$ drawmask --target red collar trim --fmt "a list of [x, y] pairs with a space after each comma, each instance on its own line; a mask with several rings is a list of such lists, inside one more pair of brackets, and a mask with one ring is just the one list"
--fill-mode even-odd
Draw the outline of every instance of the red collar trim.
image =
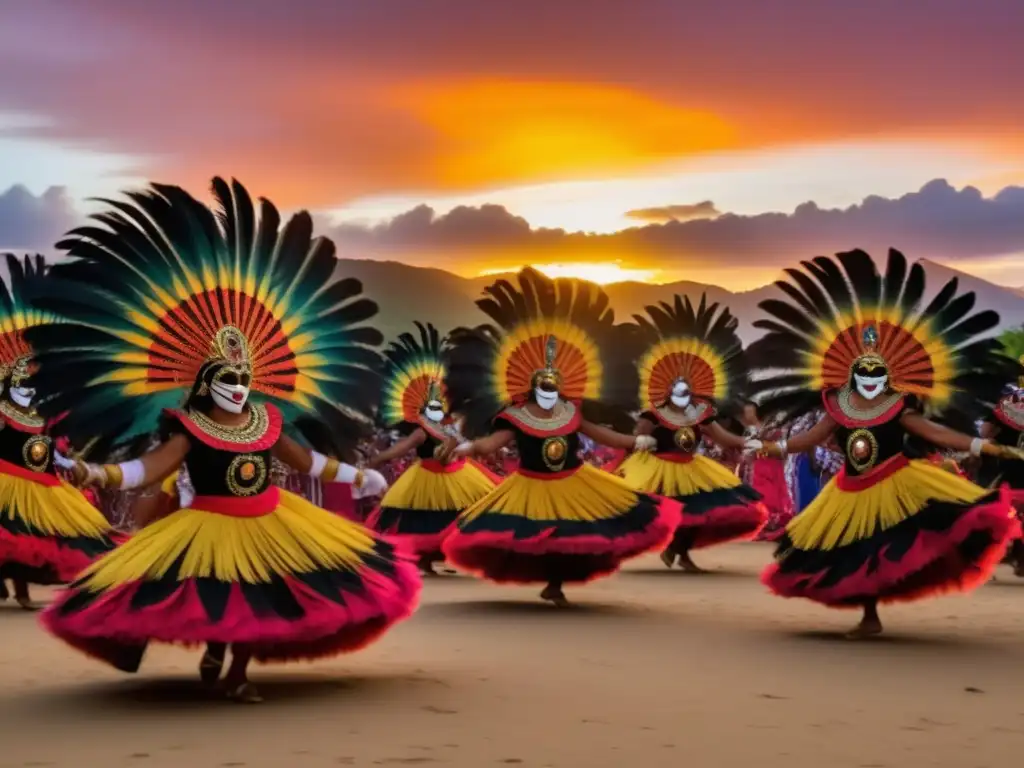
[[831, 389], [823, 392], [822, 397], [824, 409], [829, 416], [842, 426], [848, 428], [854, 428], [875, 426], [889, 422], [898, 415], [905, 408], [905, 400], [902, 396], [887, 411], [872, 419], [852, 419], [841, 410], [838, 403], [838, 390]]
[[1000, 402], [993, 411], [994, 416], [1005, 426], [1006, 426], [1017, 431], [1024, 431], [1024, 426], [1010, 417], [1007, 413], [1003, 411], [1001, 403]]
[[164, 412], [177, 419], [190, 435], [209, 447], [235, 453], [261, 451], [272, 448], [279, 440], [283, 424], [283, 418], [280, 411], [273, 404], [254, 404], [249, 407], [265, 409], [267, 418], [267, 426], [262, 435], [249, 442], [238, 442], [217, 437], [206, 430], [187, 413], [174, 409], [168, 409]]
[[38, 426], [30, 426], [16, 420], [1, 412], [0, 417], [5, 425], [21, 433], [36, 435], [41, 434], [46, 430], [46, 425], [42, 424]]

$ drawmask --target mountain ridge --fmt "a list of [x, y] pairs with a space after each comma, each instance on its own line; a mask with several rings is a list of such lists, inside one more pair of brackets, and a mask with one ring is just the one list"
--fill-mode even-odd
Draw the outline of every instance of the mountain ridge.
[[[462, 277], [438, 268], [408, 265], [397, 261], [362, 259], [338, 259], [338, 270], [345, 276], [361, 279], [368, 297], [378, 302], [380, 309], [378, 325], [388, 339], [408, 330], [415, 321], [434, 323], [443, 333], [455, 327], [480, 324], [488, 320], [473, 303], [482, 295], [483, 288], [500, 278], [513, 275], [490, 275], [482, 277]], [[642, 313], [645, 306], [670, 299], [679, 292], [696, 301], [705, 292], [710, 300], [726, 304], [738, 318], [740, 336], [748, 344], [761, 334], [751, 325], [760, 315], [758, 303], [768, 298], [781, 297], [781, 293], [773, 283], [750, 290], [733, 292], [720, 286], [684, 281], [657, 285], [629, 281], [604, 285], [619, 321], [628, 321], [634, 313]], [[976, 308], [993, 309], [1000, 314], [1000, 329], [1024, 325], [1024, 292], [1018, 289], [1002, 287], [947, 266], [924, 259], [922, 263], [928, 275], [927, 297], [934, 295], [950, 278], [957, 278], [962, 290], [972, 291], [977, 295]]]

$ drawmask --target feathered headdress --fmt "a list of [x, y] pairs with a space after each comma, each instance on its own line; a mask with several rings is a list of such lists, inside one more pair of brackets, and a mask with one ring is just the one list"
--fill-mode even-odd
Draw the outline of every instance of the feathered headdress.
[[689, 298], [676, 295], [672, 304], [662, 302], [658, 305], [645, 307], [648, 317], [633, 316], [647, 345], [638, 365], [640, 402], [643, 409], [652, 411], [667, 402], [675, 382], [682, 380], [686, 382], [693, 397], [711, 403], [717, 408], [740, 397], [746, 387], [747, 371], [742, 343], [737, 333], [738, 321], [727, 308], [720, 308], [719, 303], [707, 304], [706, 295], [702, 295], [699, 304], [695, 309]]
[[337, 278], [333, 242], [312, 236], [312, 218], [302, 211], [283, 224], [275, 205], [261, 198], [258, 211], [243, 185], [214, 178], [212, 186], [218, 209], [211, 209], [179, 187], [155, 184], [146, 191], [128, 194], [125, 202], [105, 200], [108, 210], [93, 217], [93, 222], [72, 231], [57, 247], [66, 249], [71, 260], [54, 266], [38, 305], [61, 315], [70, 325], [37, 327], [29, 334], [42, 368], [37, 387], [54, 413], [72, 409], [63, 426], [73, 437], [115, 433], [122, 442], [152, 430], [163, 407], [179, 407], [202, 369], [212, 363], [251, 370], [253, 394], [278, 404], [288, 420], [307, 412], [331, 423], [368, 418], [377, 389], [379, 331], [365, 324], [377, 313], [377, 305], [363, 296], [359, 280]]
[[383, 394], [379, 410], [379, 421], [384, 426], [393, 427], [403, 424], [419, 424], [422, 410], [428, 402], [435, 401], [445, 404], [444, 391], [445, 368], [442, 359], [442, 340], [438, 331], [433, 325], [416, 322], [419, 338], [410, 333], [402, 333], [384, 352]]
[[504, 278], [485, 288], [486, 297], [476, 303], [497, 324], [453, 331], [449, 339], [447, 389], [451, 410], [464, 415], [469, 434], [483, 432], [491, 419], [505, 406], [526, 401], [536, 384], [545, 379], [557, 382], [562, 399], [584, 402], [585, 407], [601, 399], [604, 405], [627, 403], [636, 398], [628, 382], [635, 379], [635, 359], [625, 353], [626, 347], [616, 342], [625, 339], [622, 326], [616, 326], [608, 295], [601, 287], [581, 280], [562, 278], [554, 280], [527, 266], [516, 277], [517, 286]]
[[998, 314], [990, 310], [971, 314], [976, 300], [973, 292], [958, 294], [958, 280], [952, 278], [922, 310], [926, 274], [920, 262], [909, 266], [900, 252], [890, 250], [884, 277], [866, 252], [857, 250], [801, 262], [803, 269], [786, 269], [788, 279], [775, 282], [789, 300], [768, 299], [758, 305], [770, 318], [756, 321], [754, 326], [769, 332], [748, 351], [766, 370], [756, 386], [765, 396], [764, 408], [794, 417], [820, 405], [821, 392], [848, 384], [854, 367], [885, 367], [892, 389], [924, 400], [936, 413], [953, 406], [972, 411], [977, 402], [994, 402], [1005, 366], [1000, 362], [995, 339], [976, 338], [998, 325]]
[[26, 378], [30, 375], [34, 355], [32, 346], [26, 336], [29, 329], [57, 322], [56, 315], [33, 306], [34, 295], [40, 290], [40, 281], [44, 279], [47, 267], [45, 260], [41, 255], [25, 256], [21, 259], [7, 252], [4, 257], [8, 273], [8, 280], [0, 280], [0, 380], [11, 376], [16, 387], [18, 380]]

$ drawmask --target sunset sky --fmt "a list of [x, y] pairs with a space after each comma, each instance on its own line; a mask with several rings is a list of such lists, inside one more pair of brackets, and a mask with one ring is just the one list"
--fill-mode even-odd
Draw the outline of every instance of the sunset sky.
[[286, 209], [310, 208], [345, 257], [394, 259], [474, 275], [536, 263], [553, 272], [599, 279], [694, 280], [743, 289], [765, 283], [785, 265], [820, 252], [893, 245], [1005, 285], [1024, 286], [1024, 4], [1018, 0], [860, 0], [722, 0], [710, 4], [675, 0], [520, 0], [512, 4], [474, 0], [179, 0], [163, 3], [128, 0], [0, 0], [0, 247], [46, 250], [59, 234], [93, 209], [85, 199], [155, 180], [181, 184], [202, 195], [212, 175], [233, 176]]

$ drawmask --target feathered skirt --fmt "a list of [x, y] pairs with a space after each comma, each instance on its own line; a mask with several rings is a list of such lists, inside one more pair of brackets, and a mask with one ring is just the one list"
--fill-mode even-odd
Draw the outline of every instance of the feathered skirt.
[[99, 510], [77, 489], [51, 474], [31, 471], [19, 466], [0, 461], [0, 578], [12, 578], [43, 585], [64, 584], [72, 581], [98, 557], [112, 550], [127, 537], [115, 531]]
[[678, 503], [634, 491], [618, 478], [584, 463], [580, 468], [552, 474], [534, 473], [521, 469], [510, 475], [475, 504], [462, 513], [441, 546], [449, 562], [497, 583], [583, 582], [615, 572], [621, 562], [666, 543], [678, 523]]
[[681, 551], [702, 548], [732, 540], [753, 538], [767, 521], [767, 511], [758, 492], [742, 484], [734, 474], [717, 462], [701, 455], [655, 454], [637, 452], [627, 457], [615, 471], [630, 487], [643, 492], [673, 499], [682, 505], [680, 523], [671, 542], [671, 547]]
[[804, 597], [831, 607], [857, 607], [869, 601], [890, 602], [915, 600], [937, 592], [966, 591], [986, 581], [1002, 557], [1011, 538], [1020, 533], [1007, 489], [988, 491], [928, 461], [896, 456], [864, 475], [850, 476], [843, 470], [831, 480], [809, 506], [789, 523], [776, 551], [776, 562], [765, 569], [761, 579], [774, 593], [786, 597]]
[[41, 617], [48, 630], [74, 647], [128, 672], [136, 672], [149, 641], [190, 645], [213, 642], [248, 644], [259, 662], [275, 662], [328, 656], [364, 647], [414, 610], [422, 583], [415, 566], [392, 545], [360, 525], [319, 508], [293, 494], [274, 487], [252, 498], [196, 497], [191, 503], [144, 528], [125, 544], [97, 561], [60, 595]]
[[464, 459], [445, 464], [433, 459], [417, 460], [405, 471], [384, 495], [377, 510], [372, 513], [367, 522], [368, 526], [380, 533], [399, 540], [415, 555], [433, 557], [441, 556], [441, 544], [450, 527], [461, 513], [488, 494], [500, 480], [478, 464]]

